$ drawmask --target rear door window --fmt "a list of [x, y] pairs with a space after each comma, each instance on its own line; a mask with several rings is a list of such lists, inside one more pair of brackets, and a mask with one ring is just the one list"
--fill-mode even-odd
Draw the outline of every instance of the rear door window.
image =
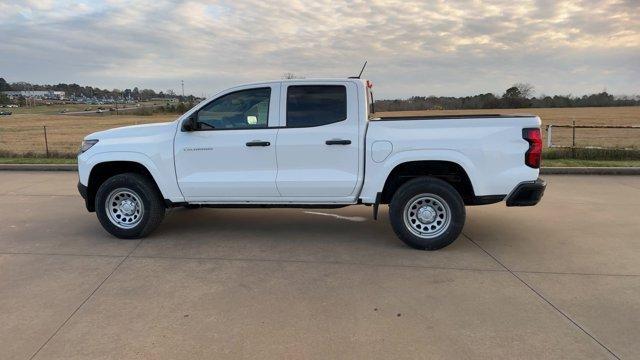
[[287, 127], [307, 127], [320, 126], [338, 122], [347, 119], [347, 100], [346, 87], [342, 85], [294, 85], [287, 88], [287, 102], [286, 121]]

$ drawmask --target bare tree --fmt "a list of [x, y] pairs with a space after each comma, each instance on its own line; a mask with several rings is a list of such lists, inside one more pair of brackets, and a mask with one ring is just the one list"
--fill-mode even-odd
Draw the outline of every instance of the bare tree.
[[287, 72], [282, 75], [282, 79], [288, 80], [289, 79], [300, 79], [304, 78], [304, 77], [296, 75], [295, 73]]
[[521, 97], [525, 98], [529, 99], [528, 98], [532, 97], [535, 92], [534, 86], [528, 83], [517, 83], [512, 86], [518, 89]]

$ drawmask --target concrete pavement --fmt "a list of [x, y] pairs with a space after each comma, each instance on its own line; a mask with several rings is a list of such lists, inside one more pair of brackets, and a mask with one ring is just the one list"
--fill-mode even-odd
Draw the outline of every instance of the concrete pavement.
[[158, 229], [147, 239], [131, 241], [115, 239], [103, 231], [94, 215], [87, 213], [75, 188], [77, 177], [74, 173], [0, 172], [0, 355], [7, 359], [236, 358], [635, 358], [640, 357], [640, 220], [640, 177], [612, 176], [547, 176], [549, 187], [541, 205], [531, 208], [507, 208], [501, 204], [469, 208], [464, 234], [454, 244], [437, 252], [425, 252], [408, 249], [392, 233], [384, 206], [379, 221], [371, 220], [371, 207], [352, 207], [336, 210], [276, 209], [244, 210], [215, 209], [173, 210]]

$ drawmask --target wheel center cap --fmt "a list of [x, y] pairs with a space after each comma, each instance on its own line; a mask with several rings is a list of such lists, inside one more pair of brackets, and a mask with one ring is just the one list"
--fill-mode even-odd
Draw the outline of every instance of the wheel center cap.
[[133, 213], [135, 210], [135, 204], [130, 200], [124, 200], [120, 205], [120, 211], [127, 215], [133, 214]]
[[420, 208], [419, 208], [417, 213], [417, 217], [420, 222], [425, 223], [429, 223], [433, 222], [436, 218], [436, 211], [430, 206], [424, 206]]

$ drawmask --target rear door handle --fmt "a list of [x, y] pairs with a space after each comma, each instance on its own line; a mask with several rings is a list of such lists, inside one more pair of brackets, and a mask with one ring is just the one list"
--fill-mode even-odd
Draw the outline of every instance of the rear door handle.
[[266, 141], [253, 140], [255, 141], [246, 142], [246, 146], [250, 147], [257, 146], [261, 146], [263, 147], [270, 146], [270, 142]]
[[351, 140], [333, 139], [332, 140], [328, 140], [324, 143], [327, 145], [347, 145], [351, 144]]

